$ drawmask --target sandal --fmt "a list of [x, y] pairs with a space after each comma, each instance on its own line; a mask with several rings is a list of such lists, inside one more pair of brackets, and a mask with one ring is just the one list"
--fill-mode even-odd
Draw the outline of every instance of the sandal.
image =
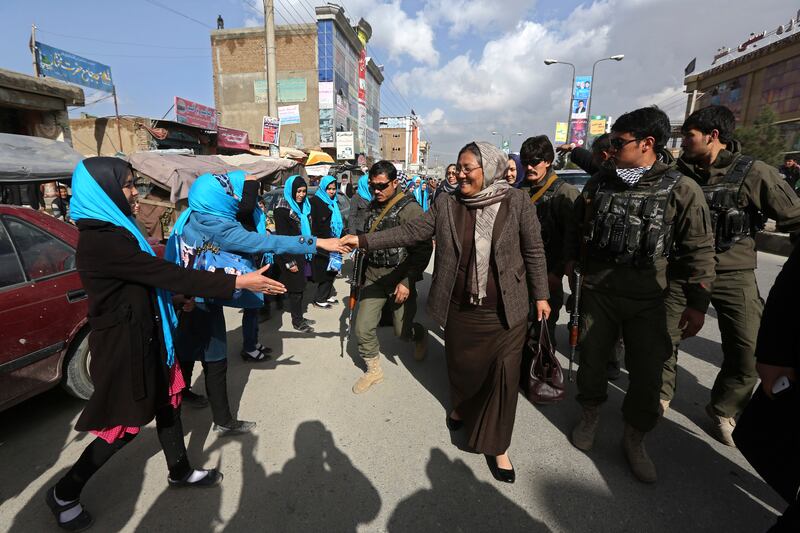
[[81, 505], [79, 500], [75, 500], [62, 505], [57, 502], [55, 498], [55, 485], [46, 492], [46, 502], [54, 516], [59, 527], [67, 531], [76, 532], [85, 530], [92, 526], [94, 522], [94, 518], [83, 508], [80, 514], [71, 520], [64, 522], [60, 520], [61, 513], [68, 511], [77, 506]]
[[[198, 488], [209, 488], [218, 485], [222, 482], [224, 476], [218, 469], [211, 469], [207, 470], [203, 469], [198, 469], [196, 470], [192, 470], [183, 480], [173, 480], [168, 475], [168, 482], [171, 487], [178, 488], [189, 488], [193, 487]], [[194, 482], [188, 480], [195, 471], [203, 471], [207, 474], [202, 478]]]
[[250, 353], [243, 350], [240, 354], [244, 362], [261, 362], [270, 360], [272, 358], [267, 353], [258, 349], [254, 352], [258, 355], [252, 355], [251, 351]]

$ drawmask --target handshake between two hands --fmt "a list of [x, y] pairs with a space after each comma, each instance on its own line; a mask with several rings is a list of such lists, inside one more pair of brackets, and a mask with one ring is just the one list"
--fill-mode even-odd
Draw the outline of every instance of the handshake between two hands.
[[[279, 281], [269, 278], [266, 273], [271, 265], [266, 265], [260, 269], [250, 273], [237, 276], [235, 288], [240, 289], [244, 289], [269, 295], [279, 295], [287, 292], [286, 287]], [[358, 236], [350, 235], [340, 238], [317, 239], [317, 248], [329, 252], [348, 253], [358, 247]]]

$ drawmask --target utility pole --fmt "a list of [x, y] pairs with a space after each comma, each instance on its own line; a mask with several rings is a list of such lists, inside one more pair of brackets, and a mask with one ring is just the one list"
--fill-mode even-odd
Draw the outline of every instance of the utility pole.
[[[277, 80], [274, 14], [274, 0], [264, 0], [265, 40], [266, 65], [268, 92], [268, 115], [274, 118], [278, 118], [277, 101]], [[279, 154], [279, 148], [280, 140], [278, 137], [276, 145], [270, 145], [270, 155], [277, 157]]]
[[41, 75], [38, 64], [36, 50], [36, 25], [32, 23], [31, 30], [31, 37], [29, 45], [32, 55], [33, 69], [35, 77], [40, 77]]

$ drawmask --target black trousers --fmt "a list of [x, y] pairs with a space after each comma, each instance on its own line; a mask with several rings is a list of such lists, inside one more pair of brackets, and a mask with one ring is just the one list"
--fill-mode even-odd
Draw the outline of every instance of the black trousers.
[[[218, 425], [227, 426], [233, 419], [230, 409], [228, 397], [227, 384], [227, 359], [219, 361], [201, 363], [203, 368], [205, 381], [206, 391], [211, 409], [213, 422]], [[191, 379], [193, 368], [193, 362], [185, 362], [181, 367], [182, 374], [188, 389], [191, 383]]]
[[800, 426], [796, 423], [800, 412], [800, 386], [796, 383], [785, 394], [772, 399], [765, 394], [760, 386], [742, 413], [733, 434], [734, 441], [741, 452], [759, 474], [789, 505], [784, 514], [770, 531], [778, 532], [787, 531], [800, 532], [800, 502], [798, 498], [800, 487]]
[[315, 293], [314, 301], [318, 303], [323, 303], [331, 297], [333, 289], [334, 279], [329, 280], [327, 279], [320, 282], [317, 285]]
[[303, 320], [303, 292], [287, 292], [292, 320], [292, 325], [295, 327], [299, 327]]
[[[122, 438], [110, 443], [98, 437], [87, 446], [77, 461], [62, 479], [56, 484], [56, 495], [60, 500], [71, 501], [78, 499], [86, 483], [112, 456], [135, 438], [136, 434], [127, 434]], [[166, 461], [169, 472], [169, 477], [174, 480], [182, 480], [188, 477], [191, 472], [191, 468], [186, 453], [179, 409], [175, 409], [170, 405], [166, 405], [156, 413], [156, 430]]]

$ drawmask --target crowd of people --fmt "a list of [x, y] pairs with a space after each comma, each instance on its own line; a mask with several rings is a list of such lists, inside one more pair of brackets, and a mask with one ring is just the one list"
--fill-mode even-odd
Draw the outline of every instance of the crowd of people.
[[[643, 442], [678, 393], [678, 345], [701, 330], [709, 304], [716, 308], [722, 341], [723, 362], [705, 407], [712, 436], [729, 447], [741, 443], [745, 456], [790, 505], [777, 527], [796, 532], [799, 523], [797, 456], [784, 459], [791, 468], [777, 468], [759, 421], [768, 414], [796, 440], [796, 418], [798, 361], [795, 337], [785, 311], [797, 289], [797, 278], [783, 272], [765, 310], [755, 280], [756, 257], [755, 234], [767, 216], [784, 232], [800, 232], [800, 199], [778, 170], [753, 158], [733, 139], [734, 116], [725, 106], [709, 106], [690, 115], [683, 124], [683, 154], [677, 161], [665, 147], [671, 131], [668, 115], [654, 106], [624, 113], [590, 150], [567, 145], [557, 148], [593, 176], [581, 191], [555, 174], [556, 149], [545, 135], [530, 137], [510, 156], [490, 143], [475, 141], [464, 146], [440, 183], [404, 175], [389, 161], [379, 161], [350, 186], [351, 206], [347, 228], [336, 197], [341, 185], [332, 175], [321, 179], [312, 198], [301, 175], [288, 178], [274, 212], [275, 234], [268, 234], [257, 196], [258, 181], [242, 172], [200, 176], [189, 191], [189, 207], [175, 225], [164, 260], [157, 258], [131, 218], [137, 194], [128, 164], [116, 158], [90, 158], [79, 164], [73, 177], [70, 216], [81, 232], [76, 264], [89, 297], [91, 371], [96, 389], [75, 427], [96, 436], [66, 475], [47, 492], [47, 502], [61, 527], [73, 530], [90, 526], [92, 518], [80, 502], [81, 490], [95, 472], [154, 418], [168, 468], [168, 483], [176, 487], [201, 487], [220, 483], [222, 472], [192, 468], [186, 456], [180, 418], [181, 400], [210, 403], [214, 431], [221, 436], [250, 432], [256, 423], [236, 419], [228, 404], [225, 305], [244, 308], [242, 359], [255, 363], [270, 358], [269, 349], [259, 343], [257, 313], [265, 297], [288, 300], [293, 329], [311, 335], [315, 323], [304, 315], [306, 283], [313, 282], [313, 308], [328, 309], [337, 303], [332, 286], [350, 252], [361, 276], [350, 281], [360, 287], [354, 330], [358, 352], [366, 367], [351, 388], [361, 396], [384, 381], [376, 330], [387, 313], [397, 336], [411, 342], [416, 361], [426, 358], [428, 331], [416, 320], [417, 285], [434, 255], [426, 313], [442, 328], [451, 402], [443, 420], [450, 431], [464, 433], [472, 450], [484, 454], [491, 474], [500, 482], [513, 483], [517, 476], [509, 452], [517, 404], [523, 348], [530, 331], [554, 330], [565, 301], [564, 279], [573, 293], [580, 272], [581, 298], [566, 301], [580, 310], [580, 362], [577, 377], [577, 399], [583, 410], [569, 437], [576, 448], [590, 452], [600, 427], [601, 409], [607, 398], [609, 365], [616, 364], [616, 346], [622, 338], [629, 383], [621, 410], [625, 424], [621, 445], [634, 476], [643, 483], [656, 483], [658, 471]], [[190, 391], [193, 362], [201, 361], [207, 400]], [[768, 317], [787, 325], [774, 333]], [[762, 389], [750, 400], [760, 376]], [[735, 425], [741, 412], [749, 424]]]

